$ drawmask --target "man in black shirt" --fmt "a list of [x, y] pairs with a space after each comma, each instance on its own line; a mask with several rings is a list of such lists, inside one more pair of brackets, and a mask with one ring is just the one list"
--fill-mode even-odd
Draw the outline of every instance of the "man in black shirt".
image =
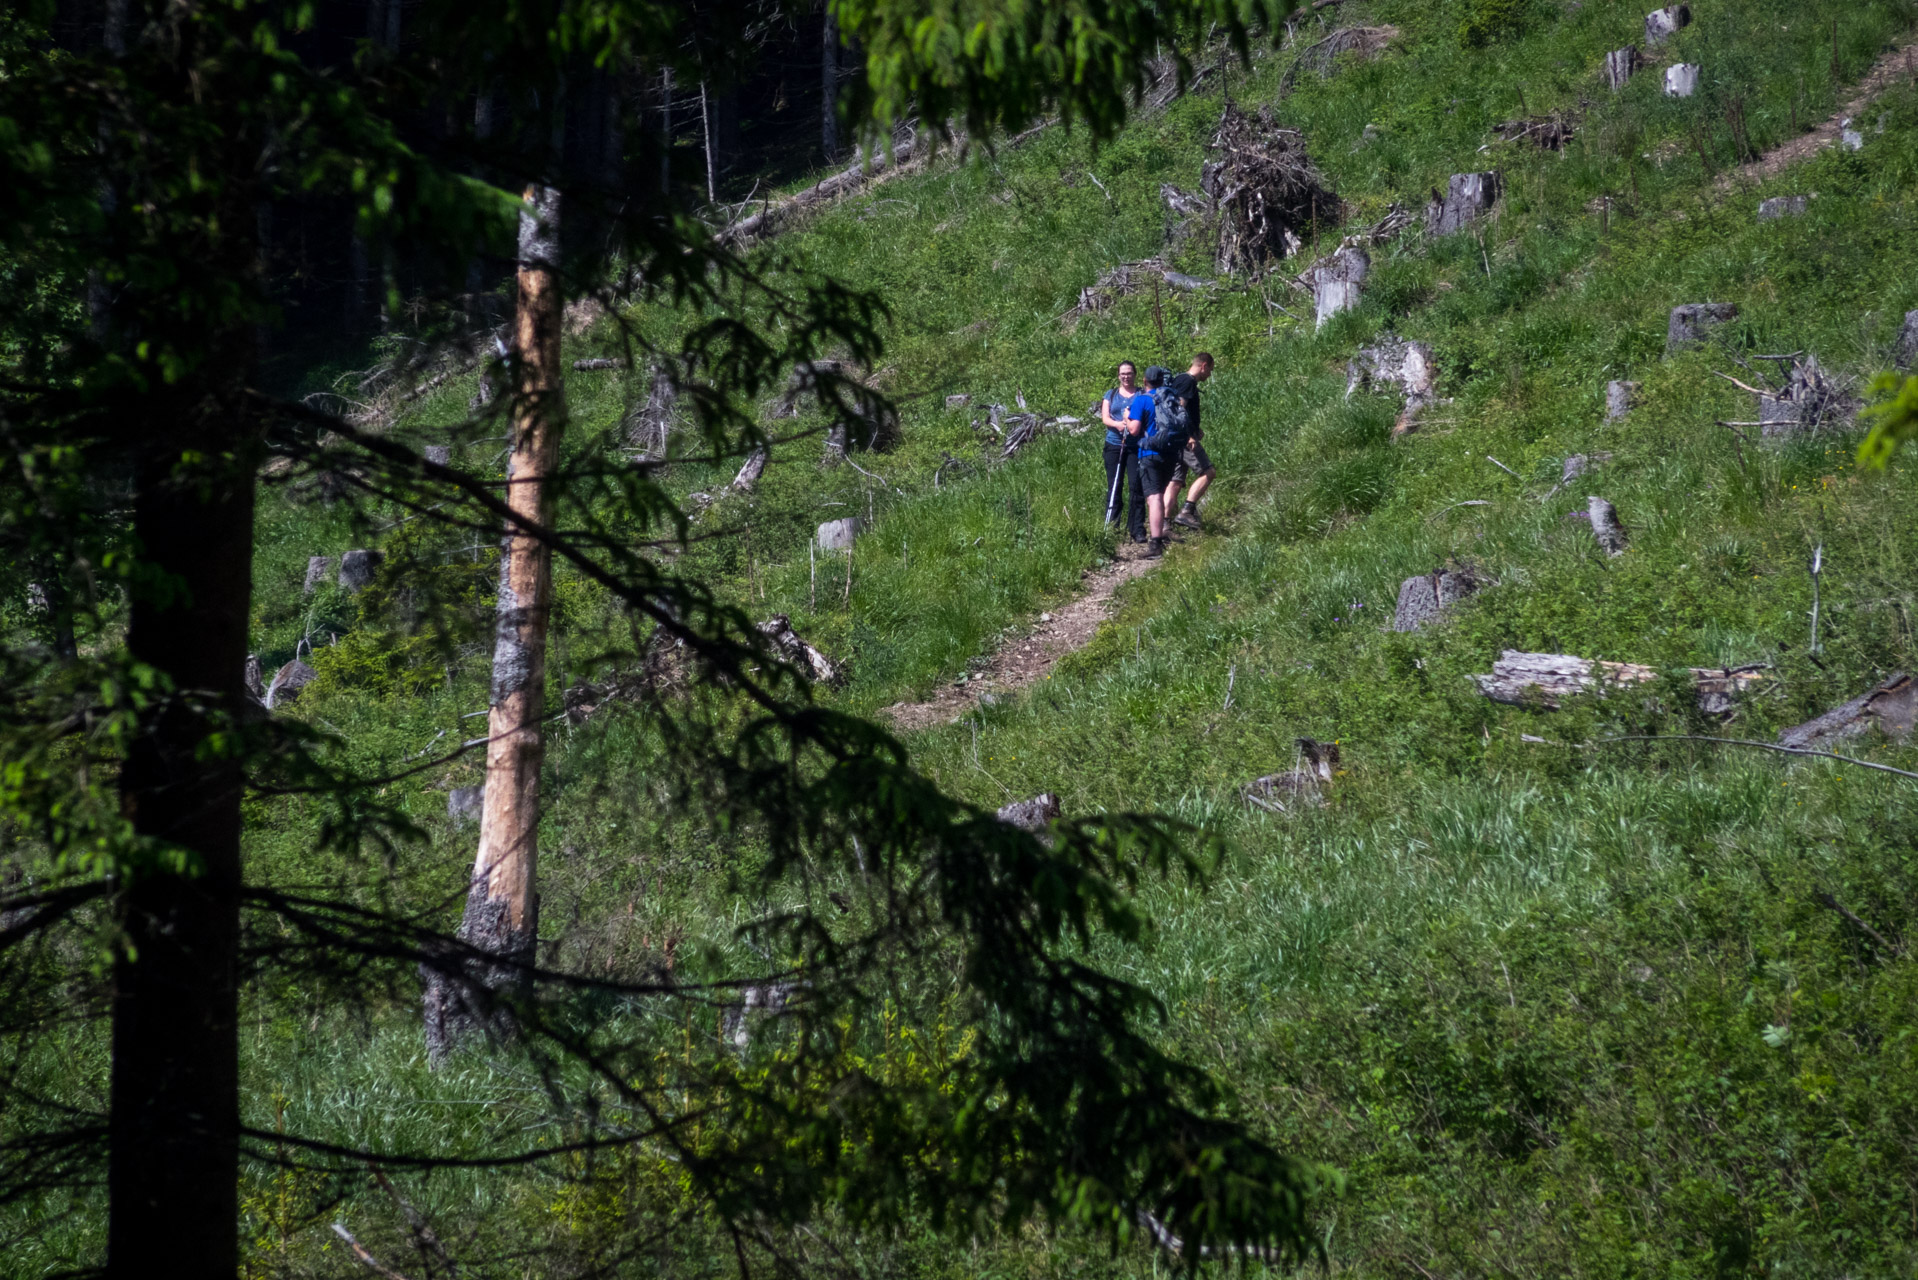
[[1193, 359], [1188, 371], [1171, 377], [1167, 383], [1168, 391], [1184, 400], [1188, 429], [1172, 468], [1172, 477], [1164, 493], [1164, 510], [1174, 512], [1182, 484], [1190, 480], [1190, 492], [1184, 504], [1168, 521], [1196, 530], [1202, 528], [1197, 511], [1197, 503], [1215, 476], [1214, 468], [1202, 443], [1199, 385], [1211, 376], [1214, 362], [1210, 353], [1200, 352]]

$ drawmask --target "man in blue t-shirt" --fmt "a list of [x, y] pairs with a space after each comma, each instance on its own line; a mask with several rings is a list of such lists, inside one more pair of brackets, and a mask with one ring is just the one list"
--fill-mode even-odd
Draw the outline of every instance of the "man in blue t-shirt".
[[1152, 393], [1165, 385], [1166, 370], [1152, 365], [1145, 371], [1145, 387], [1132, 401], [1127, 415], [1132, 425], [1132, 434], [1138, 441], [1138, 470], [1145, 489], [1149, 536], [1146, 558], [1163, 557], [1166, 542], [1164, 520], [1164, 497], [1176, 458], [1147, 447], [1145, 440], [1153, 428], [1156, 417]]
[[[1137, 468], [1136, 441], [1128, 415], [1131, 402], [1139, 391], [1135, 364], [1128, 359], [1117, 366], [1118, 385], [1099, 404], [1099, 415], [1106, 428], [1104, 450], [1108, 504], [1106, 519], [1108, 524], [1116, 524], [1121, 509], [1125, 510], [1127, 527], [1133, 542], [1143, 543], [1147, 540], [1145, 490]], [[1129, 482], [1132, 494], [1129, 509], [1125, 501], [1124, 487]]]

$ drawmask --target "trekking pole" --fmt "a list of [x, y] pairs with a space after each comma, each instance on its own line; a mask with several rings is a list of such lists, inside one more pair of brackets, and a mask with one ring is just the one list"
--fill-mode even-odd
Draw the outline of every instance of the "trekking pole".
[[1125, 474], [1124, 458], [1122, 450], [1121, 458], [1114, 470], [1114, 476], [1105, 514], [1105, 524], [1109, 526], [1113, 524], [1116, 518], [1116, 512], [1118, 500]]

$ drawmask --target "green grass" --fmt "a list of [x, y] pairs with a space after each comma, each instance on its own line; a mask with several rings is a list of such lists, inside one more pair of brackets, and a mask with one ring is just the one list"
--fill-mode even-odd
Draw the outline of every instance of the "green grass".
[[[1340, 1275], [1909, 1275], [1918, 1259], [1913, 959], [1887, 951], [1822, 903], [1828, 893], [1897, 944], [1918, 932], [1918, 790], [1880, 773], [1706, 745], [1576, 745], [1612, 733], [1708, 731], [1670, 686], [1553, 713], [1494, 707], [1466, 679], [1512, 647], [1676, 666], [1769, 661], [1772, 677], [1724, 732], [1760, 740], [1912, 664], [1918, 482], [1910, 459], [1879, 475], [1853, 469], [1851, 433], [1742, 455], [1714, 420], [1754, 417], [1731, 354], [1807, 349], [1848, 374], [1877, 369], [1918, 284], [1918, 92], [1901, 85], [1868, 112], [1865, 151], [1823, 154], [1755, 190], [1712, 187], [1734, 158], [1726, 110], [1736, 97], [1759, 148], [1822, 116], [1916, 13], [1908, 3], [1703, 3], [1670, 55], [1706, 67], [1698, 99], [1664, 100], [1653, 68], [1613, 98], [1596, 77], [1602, 53], [1637, 39], [1645, 4], [1517, 5], [1519, 24], [1467, 48], [1460, 27], [1500, 6], [1377, 2], [1324, 19], [1396, 24], [1397, 43], [1276, 103], [1362, 223], [1471, 167], [1501, 168], [1508, 196], [1480, 234], [1377, 248], [1363, 306], [1317, 334], [1267, 310], [1256, 286], [1163, 297], [1135, 296], [1068, 331], [1057, 319], [1103, 268], [1162, 251], [1161, 181], [1193, 187], [1219, 98], [1186, 98], [1101, 146], [1051, 132], [1014, 151], [885, 181], [781, 241], [779, 249], [886, 298], [895, 318], [881, 381], [905, 407], [898, 447], [825, 469], [817, 436], [781, 445], [760, 492], [709, 509], [679, 562], [759, 613], [784, 612], [854, 670], [836, 704], [866, 713], [950, 679], [1107, 557], [1096, 433], [1052, 436], [999, 465], [970, 425], [993, 400], [1083, 416], [1116, 360], [1221, 356], [1206, 402], [1207, 444], [1220, 469], [1207, 529], [1125, 593], [1117, 621], [1030, 695], [911, 740], [917, 763], [981, 805], [1053, 789], [1071, 814], [1156, 808], [1225, 834], [1232, 851], [1208, 890], [1149, 890], [1161, 926], [1149, 954], [1112, 957], [1167, 1001], [1167, 1040], [1215, 1068], [1268, 1133], [1352, 1175], [1322, 1221]], [[484, 705], [489, 551], [414, 528], [357, 527], [320, 501], [286, 499], [263, 507], [258, 645], [275, 662], [315, 635], [324, 679], [299, 706], [369, 765], [417, 753]], [[656, 817], [648, 734], [613, 715], [558, 731], [542, 843], [542, 928], [557, 961], [606, 971], [713, 942], [760, 908], [728, 888], [745, 851]], [[303, 1133], [354, 1141], [514, 1121], [467, 1105], [528, 1086], [504, 1067], [426, 1077], [404, 992], [362, 1026], [307, 1024], [277, 995], [248, 1051], [258, 1123], [270, 1128], [276, 1094]], [[472, 838], [445, 820], [443, 788], [478, 781], [470, 763], [393, 794], [429, 839], [353, 865], [313, 854], [319, 815], [286, 801], [253, 812], [255, 862], [424, 904], [458, 889]], [[1033, 1235], [954, 1250], [926, 1241], [861, 1242], [874, 1273], [928, 1275], [1144, 1274], [1149, 1257], [1085, 1258], [1070, 1239]], [[445, 1177], [408, 1191], [445, 1224], [494, 1222], [578, 1249], [591, 1233], [551, 1184]], [[1389, 397], [1345, 394], [1344, 361], [1383, 329], [1431, 343], [1447, 398], [1417, 435], [1392, 442]], [[398, 586], [429, 567], [460, 606], [420, 634], [401, 593], [300, 595], [306, 556], [385, 544]], [[1346, 765], [1326, 808], [1280, 819], [1236, 799], [1244, 781], [1292, 764], [1297, 735], [1339, 740]], [[1498, 580], [1442, 627], [1408, 636], [1386, 630], [1399, 581], [1461, 559]], [[274, 1206], [326, 1200], [263, 1175], [248, 1197], [264, 1266], [322, 1267], [324, 1223]], [[556, 687], [634, 640], [607, 601], [563, 579]], [[1579, 138], [1562, 156], [1487, 145], [1491, 123], [1559, 108], [1580, 114]], [[1665, 359], [1668, 308], [1710, 298], [1742, 308], [1716, 345]], [[578, 448], [613, 432], [632, 387], [582, 374], [570, 389]], [[1612, 561], [1566, 516], [1596, 492], [1616, 502], [1634, 542]], [[815, 522], [873, 512], [853, 559], [807, 557]], [[391, 1249], [406, 1235], [381, 1193], [351, 1186], [343, 1212]], [[1231, 74], [1235, 102], [1273, 103], [1290, 50]], [[425, 402], [397, 429], [430, 435], [461, 417], [471, 383]], [[1812, 547], [1824, 547], [1822, 652], [1808, 651]], [[1806, 218], [1757, 224], [1758, 198], [1815, 192]], [[1607, 379], [1644, 383], [1629, 421], [1602, 424]], [[724, 484], [732, 468], [681, 461], [670, 474], [685, 493]], [[1612, 462], [1548, 498], [1566, 455], [1599, 451]], [[1918, 748], [1855, 747], [1911, 769]], [[1202, 245], [1180, 266], [1210, 275]]]

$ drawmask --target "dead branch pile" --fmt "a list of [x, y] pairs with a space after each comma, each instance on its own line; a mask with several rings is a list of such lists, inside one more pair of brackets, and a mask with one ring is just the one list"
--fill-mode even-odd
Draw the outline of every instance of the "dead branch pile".
[[828, 457], [843, 457], [850, 447], [878, 451], [892, 447], [899, 439], [899, 419], [896, 409], [870, 382], [869, 378], [851, 363], [835, 359], [821, 359], [797, 365], [772, 410], [774, 417], [798, 417], [802, 401], [810, 397], [819, 411], [835, 416], [827, 438]]
[[1850, 380], [1835, 377], [1822, 368], [1814, 355], [1776, 359], [1781, 371], [1776, 376], [1764, 379], [1772, 385], [1759, 392], [1759, 419], [1763, 438], [1782, 440], [1817, 431], [1824, 425], [1846, 423], [1856, 416], [1862, 402], [1852, 393]]
[[1059, 318], [1069, 332], [1083, 318], [1104, 312], [1119, 298], [1151, 289], [1156, 281], [1163, 282], [1167, 267], [1161, 259], [1151, 258], [1142, 261], [1119, 264], [1103, 272], [1093, 284], [1082, 289], [1077, 303]]
[[1253, 116], [1228, 103], [1207, 149], [1217, 155], [1202, 167], [1201, 189], [1211, 200], [1219, 218], [1218, 272], [1256, 274], [1270, 263], [1295, 253], [1304, 241], [1316, 235], [1318, 226], [1335, 227], [1341, 218], [1341, 203], [1309, 159], [1303, 133], [1279, 127], [1266, 107]]
[[1548, 115], [1518, 119], [1495, 125], [1492, 130], [1504, 143], [1527, 142], [1542, 150], [1561, 151], [1576, 135], [1578, 116], [1568, 112], [1555, 112]]
[[1322, 743], [1306, 736], [1295, 739], [1298, 753], [1293, 770], [1262, 776], [1247, 785], [1241, 793], [1248, 802], [1270, 812], [1289, 814], [1298, 806], [1323, 806], [1327, 803], [1324, 793], [1336, 776], [1340, 762], [1338, 743]]
[[661, 366], [654, 366], [647, 398], [630, 412], [625, 421], [625, 433], [628, 445], [643, 460], [660, 460], [666, 456], [669, 440], [676, 418], [677, 390], [669, 370]]
[[1374, 57], [1400, 34], [1397, 26], [1386, 25], [1375, 27], [1360, 26], [1341, 28], [1301, 50], [1281, 80], [1280, 97], [1291, 93], [1301, 72], [1322, 77], [1329, 75], [1339, 55], [1350, 53], [1360, 62]]

